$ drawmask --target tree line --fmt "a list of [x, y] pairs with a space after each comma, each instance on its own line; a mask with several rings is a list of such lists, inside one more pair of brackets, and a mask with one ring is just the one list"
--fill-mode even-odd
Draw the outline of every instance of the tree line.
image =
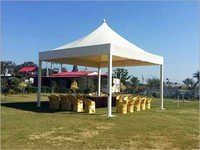
[[[25, 87], [26, 89], [32, 86], [32, 85], [28, 83], [24, 84], [24, 82], [27, 77], [27, 76], [18, 72], [20, 68], [27, 66], [33, 66], [37, 67], [37, 65], [33, 62], [29, 61], [18, 65], [15, 63], [11, 61], [2, 61], [1, 64], [1, 76], [5, 75], [7, 73], [11, 74], [11, 77], [7, 78], [2, 78], [1, 81], [2, 92], [14, 93], [16, 92], [23, 91]], [[113, 72], [113, 77], [115, 78], [119, 78], [121, 82], [120, 88], [122, 92], [124, 92], [129, 93], [127, 92], [136, 93], [140, 93], [148, 90], [155, 91], [159, 89], [160, 87], [160, 80], [157, 78], [148, 78], [145, 83], [140, 81], [136, 76], [130, 74], [127, 69], [121, 68], [116, 68]], [[182, 81], [184, 86], [180, 87], [189, 90], [191, 90], [199, 87], [200, 81], [200, 72], [198, 71], [193, 74], [192, 78], [186, 78], [186, 79]], [[164, 87], [172, 87], [172, 85], [176, 86], [179, 84], [177, 83], [170, 82], [168, 78], [164, 82]], [[48, 68], [48, 72], [51, 74], [52, 73], [57, 73], [59, 69], [60, 68]], [[42, 68], [42, 75], [46, 75], [47, 68]], [[78, 71], [78, 66], [74, 64], [72, 71]], [[63, 67], [61, 71], [67, 71], [67, 69]]]

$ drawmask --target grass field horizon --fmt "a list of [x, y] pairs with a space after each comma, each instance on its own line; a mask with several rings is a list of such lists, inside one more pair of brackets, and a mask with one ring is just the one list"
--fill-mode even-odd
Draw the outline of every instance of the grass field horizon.
[[113, 118], [107, 118], [106, 115], [107, 108], [98, 108], [96, 114], [90, 115], [85, 113], [65, 112], [61, 111], [52, 113], [48, 111], [47, 96], [43, 95], [42, 98], [42, 108], [38, 110], [35, 103], [36, 95], [34, 94], [27, 95], [16, 95], [2, 96], [1, 111], [1, 135], [2, 149], [81, 149], [200, 149], [199, 132], [199, 101], [186, 101], [178, 106], [177, 101], [170, 99], [164, 99], [165, 110], [160, 111], [160, 100], [156, 98], [153, 99], [152, 110], [146, 111], [136, 112], [132, 114], [122, 115], [115, 113], [115, 108], [113, 108], [113, 113], [117, 116]]

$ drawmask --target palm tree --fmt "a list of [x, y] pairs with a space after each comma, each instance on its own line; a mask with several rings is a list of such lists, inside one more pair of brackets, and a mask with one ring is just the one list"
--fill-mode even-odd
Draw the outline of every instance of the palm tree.
[[194, 73], [193, 76], [193, 77], [197, 79], [197, 80], [194, 85], [195, 88], [200, 82], [200, 71], [198, 71]]
[[187, 79], [183, 80], [183, 82], [186, 86], [187, 88], [191, 88], [194, 84], [194, 83], [193, 79], [189, 78], [185, 78]]

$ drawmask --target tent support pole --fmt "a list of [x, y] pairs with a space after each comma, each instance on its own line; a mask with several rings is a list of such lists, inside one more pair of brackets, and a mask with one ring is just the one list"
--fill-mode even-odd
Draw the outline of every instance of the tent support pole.
[[108, 117], [112, 117], [112, 55], [111, 50], [108, 56], [108, 106], [107, 104], [108, 110], [108, 115], [107, 113]]
[[163, 69], [163, 65], [164, 64], [160, 65], [160, 92], [161, 106], [161, 110], [165, 109], [164, 108], [163, 101], [163, 73], [164, 67]]
[[49, 71], [48, 66], [48, 62], [46, 62], [46, 77], [49, 77]]
[[53, 68], [53, 63], [51, 61], [50, 69], [51, 67], [51, 72]]
[[38, 74], [38, 85], [37, 98], [37, 106], [39, 109], [40, 105], [40, 101], [41, 87], [41, 72], [42, 62], [43, 61], [39, 60]]
[[98, 67], [98, 91], [97, 95], [100, 96], [101, 94], [101, 69], [102, 68]]
[[62, 72], [62, 64], [60, 64], [60, 68], [59, 72]]

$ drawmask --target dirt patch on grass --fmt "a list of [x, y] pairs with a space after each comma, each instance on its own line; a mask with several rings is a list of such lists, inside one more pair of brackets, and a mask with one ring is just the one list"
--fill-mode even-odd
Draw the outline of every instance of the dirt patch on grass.
[[114, 126], [114, 124], [112, 123], [97, 123], [99, 124], [94, 124], [95, 127], [90, 129], [83, 129], [78, 133], [76, 134], [85, 138], [91, 138], [98, 135], [98, 134], [102, 133], [102, 131], [108, 130]]
[[50, 137], [49, 139], [50, 141], [48, 142], [53, 143], [61, 143], [65, 141], [73, 141], [71, 142], [76, 141], [74, 138], [65, 136], [56, 136], [54, 137]]
[[63, 144], [63, 143], [67, 141], [68, 142], [79, 142], [85, 139], [86, 138], [91, 138], [99, 134], [99, 132], [98, 130], [94, 128], [95, 129], [80, 129], [79, 131], [71, 133], [70, 132], [66, 132], [63, 127], [56, 127], [58, 128], [53, 128], [48, 131], [42, 133], [32, 134], [28, 137], [30, 143], [36, 142], [41, 140], [44, 141], [49, 144], [58, 145], [58, 146]]
[[148, 149], [172, 149], [173, 145], [172, 144], [166, 136], [154, 135], [150, 135], [146, 137], [140, 135], [136, 135], [124, 142], [125, 145], [124, 146], [128, 148], [126, 149], [140, 149], [142, 147], [146, 147]]
[[171, 149], [173, 147], [171, 142], [170, 142], [168, 137], [164, 136], [157, 135], [153, 135], [149, 137], [149, 141], [148, 142], [150, 146], [154, 149]]
[[36, 140], [46, 138], [53, 134], [54, 133], [56, 132], [52, 130], [53, 131], [48, 131], [41, 134], [33, 134], [29, 136], [29, 139], [32, 140]]
[[189, 110], [185, 109], [181, 109], [183, 110], [178, 110], [177, 113], [182, 114], [197, 114], [198, 113], [198, 109], [191, 109]]
[[96, 129], [101, 130], [108, 130], [114, 126], [114, 124], [112, 123], [101, 123], [103, 124], [98, 124], [96, 127]]
[[43, 140], [47, 142], [48, 143], [54, 143], [58, 144], [59, 142], [70, 141], [78, 141], [74, 138], [76, 138], [74, 135], [70, 136], [70, 137], [66, 135], [55, 135], [62, 131], [63, 127], [56, 127], [58, 128], [53, 128], [49, 131], [44, 132], [42, 133], [34, 134], [30, 135], [28, 139], [32, 141], [41, 140]]
[[64, 130], [64, 127], [56, 127], [52, 128], [48, 131], [40, 133], [35, 134], [31, 134], [28, 138], [29, 139], [29, 143], [34, 143], [38, 141], [44, 141], [49, 144], [57, 145], [58, 146], [64, 144], [64, 142], [73, 142], [77, 143], [89, 138], [92, 138], [102, 133], [107, 130], [111, 129], [114, 125], [113, 123], [109, 123], [105, 122], [103, 123], [93, 124], [91, 128], [82, 128], [75, 132], [73, 132], [69, 130]]
[[88, 130], [84, 130], [78, 133], [79, 135], [85, 138], [91, 138], [99, 134], [100, 133], [96, 130], [90, 130], [86, 129]]

